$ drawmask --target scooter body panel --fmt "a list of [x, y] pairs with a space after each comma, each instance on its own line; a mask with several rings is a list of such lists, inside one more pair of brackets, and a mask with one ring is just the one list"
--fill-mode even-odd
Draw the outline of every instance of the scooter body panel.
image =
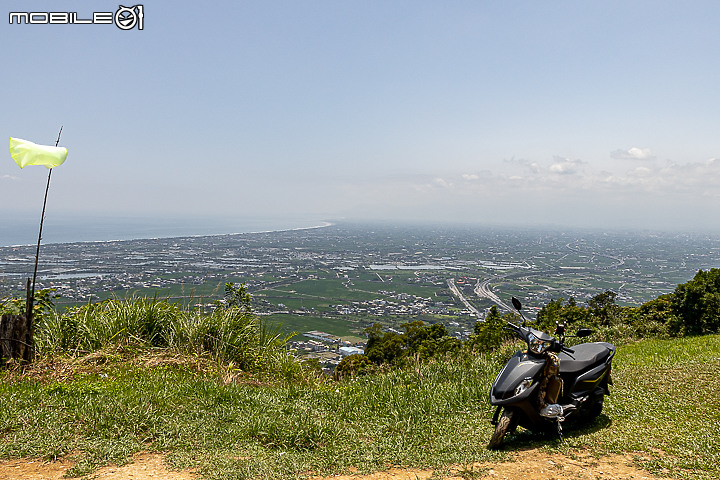
[[[540, 415], [534, 401], [538, 394], [538, 390], [546, 362], [545, 358], [530, 355], [526, 352], [518, 352], [514, 354], [497, 377], [491, 388], [490, 397], [490, 404], [516, 410], [518, 414], [517, 420], [519, 425], [525, 428], [533, 430], [541, 430], [549, 428], [553, 425]], [[526, 388], [518, 393], [518, 389], [525, 383]]]
[[[589, 344], [581, 344], [580, 347], [586, 346], [591, 348], [592, 358], [585, 358], [578, 356], [570, 361], [564, 360], [566, 368], [563, 368], [563, 360], [561, 356], [560, 374], [563, 379], [566, 397], [570, 395], [576, 398], [592, 393], [599, 387], [603, 387], [604, 393], [609, 394], [608, 383], [611, 383], [610, 379], [611, 363], [615, 353], [615, 345], [603, 342]], [[574, 347], [579, 353], [583, 353], [583, 348]], [[578, 367], [584, 367], [583, 371]]]
[[[529, 398], [537, 385], [537, 380], [542, 373], [545, 363], [545, 359], [528, 355], [526, 352], [516, 352], [506, 364], [502, 371], [497, 376], [491, 388], [490, 395], [490, 403], [493, 405], [506, 405], [524, 401]], [[516, 393], [517, 389], [527, 380], [532, 380], [531, 384], [519, 394]]]
[[592, 393], [601, 385], [603, 381], [609, 373], [609, 365], [601, 365], [582, 374], [575, 379], [573, 384], [567, 385], [567, 391], [572, 394], [578, 397]]

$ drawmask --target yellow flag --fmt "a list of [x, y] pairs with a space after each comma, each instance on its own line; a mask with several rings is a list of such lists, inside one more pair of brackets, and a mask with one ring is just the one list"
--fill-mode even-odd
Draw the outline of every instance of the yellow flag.
[[68, 153], [66, 148], [62, 147], [39, 145], [32, 142], [11, 137], [9, 144], [10, 154], [20, 168], [30, 165], [42, 165], [50, 169], [58, 166], [65, 162]]

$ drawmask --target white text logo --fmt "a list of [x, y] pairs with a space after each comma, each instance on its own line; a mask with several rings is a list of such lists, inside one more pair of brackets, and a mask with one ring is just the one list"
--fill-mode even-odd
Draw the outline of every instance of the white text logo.
[[144, 29], [144, 5], [135, 5], [131, 7], [127, 7], [120, 5], [116, 12], [93, 12], [89, 18], [79, 17], [77, 12], [9, 12], [9, 24], [114, 24], [122, 30], [130, 30], [136, 27], [139, 31]]

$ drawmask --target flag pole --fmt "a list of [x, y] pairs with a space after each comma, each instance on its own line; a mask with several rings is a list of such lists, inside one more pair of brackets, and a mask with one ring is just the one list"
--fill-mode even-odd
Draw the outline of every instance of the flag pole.
[[[40, 223], [38, 239], [37, 243], [33, 275], [31, 287], [27, 300], [26, 310], [26, 314], [28, 325], [28, 335], [31, 340], [32, 338], [33, 325], [32, 318], [32, 314], [36, 281], [39, 258], [39, 254], [44, 220], [46, 208], [47, 199], [52, 172], [52, 168], [49, 169]], [[58, 146], [63, 127], [61, 126], [56, 142], [56, 147]], [[27, 342], [31, 345], [32, 345], [32, 342]]]

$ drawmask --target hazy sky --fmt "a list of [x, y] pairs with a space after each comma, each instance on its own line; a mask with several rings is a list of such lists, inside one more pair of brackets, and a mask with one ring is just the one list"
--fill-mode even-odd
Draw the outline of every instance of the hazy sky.
[[[114, 25], [9, 25], [9, 12], [77, 12], [77, 18], [90, 18], [93, 12], [116, 12], [119, 3], [108, 1], [2, 1], [0, 28], [2, 106], [0, 134], [53, 145], [62, 124], [61, 144], [70, 150], [66, 163], [53, 171], [48, 214], [212, 216], [216, 215], [383, 219], [658, 228], [720, 229], [720, 1], [702, 1], [320, 1], [143, 1], [143, 28], [124, 31]], [[6, 149], [0, 164], [0, 217], [16, 212], [39, 213], [47, 172], [44, 167], [17, 168]]]

